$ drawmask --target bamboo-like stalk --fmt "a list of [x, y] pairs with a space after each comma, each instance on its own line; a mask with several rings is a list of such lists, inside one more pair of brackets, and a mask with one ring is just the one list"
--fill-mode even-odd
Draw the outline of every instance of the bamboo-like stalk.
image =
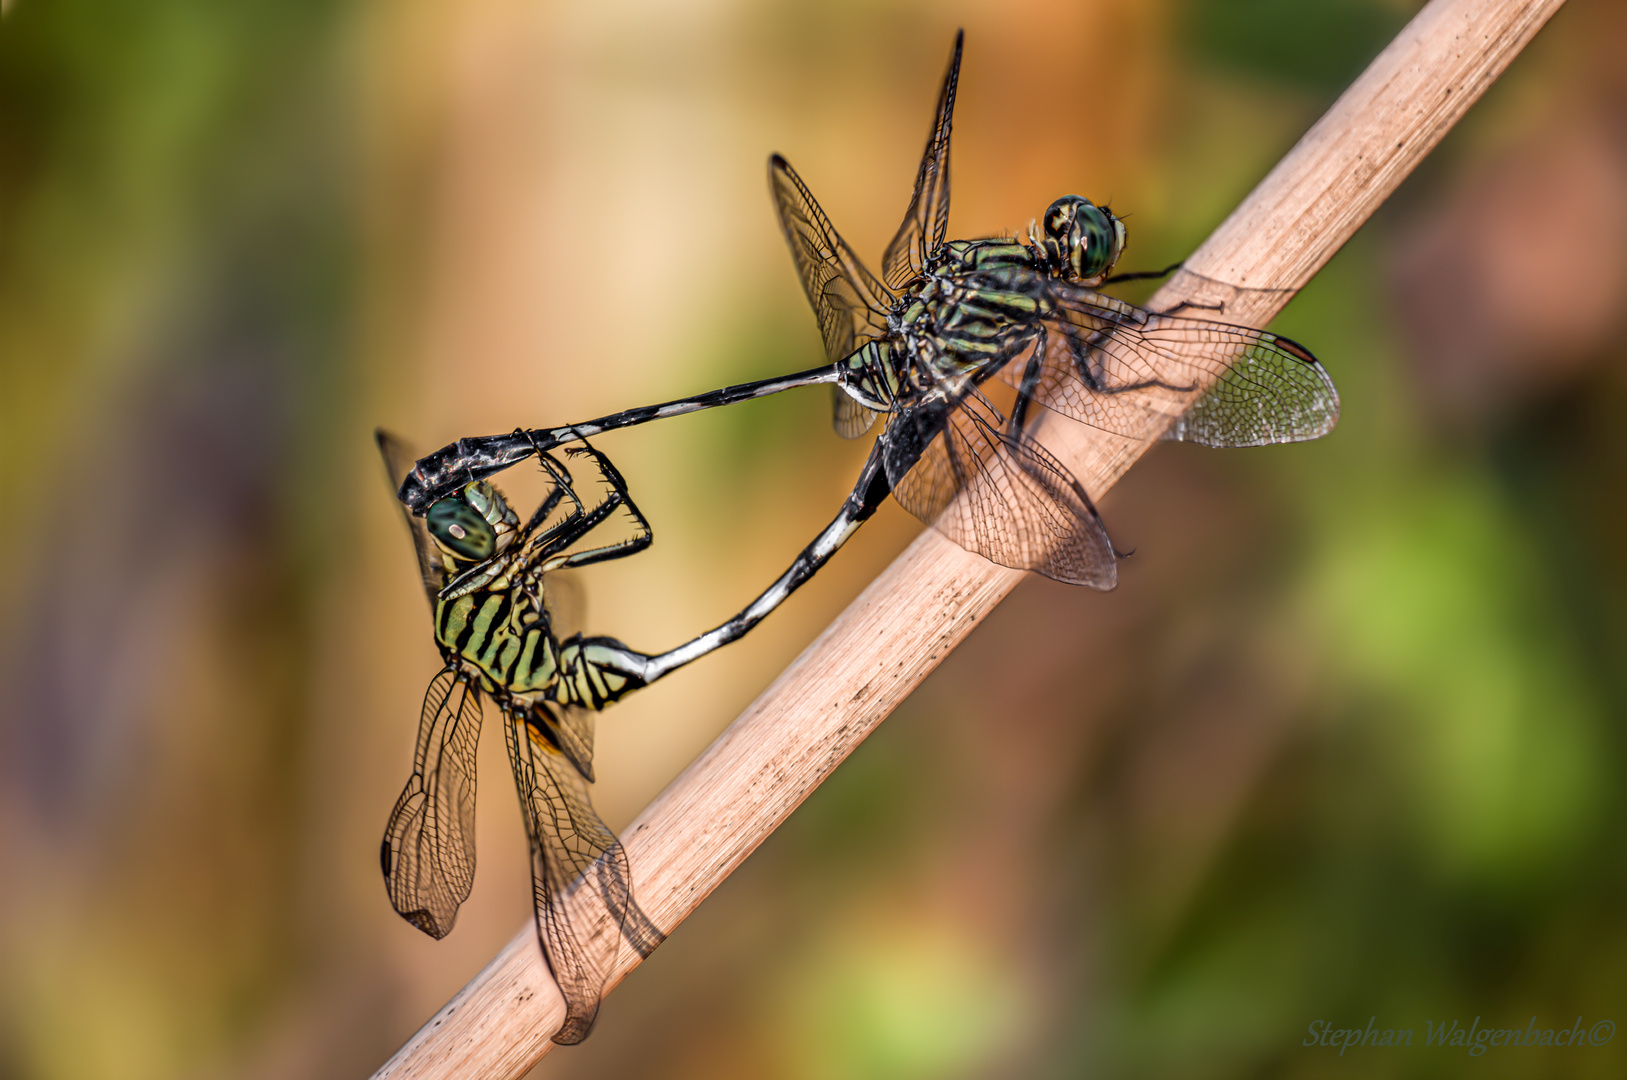
[[[624, 836], [640, 903], [661, 929], [670, 933], [878, 725], [1023, 577], [968, 553], [930, 529], [923, 533], [753, 704], [642, 813]], [[1564, 0], [1432, 0], [1185, 264], [1210, 282], [1183, 273], [1157, 294], [1150, 306], [1165, 309], [1220, 280], [1248, 289], [1227, 295], [1226, 319], [1262, 325], [1340, 248], [1528, 43]], [[547, 1053], [565, 1012], [530, 924], [374, 1075], [379, 1078], [517, 1078]], [[1047, 444], [1099, 498], [1150, 445], [1069, 424], [1048, 431]], [[639, 962], [626, 949], [612, 986]]]

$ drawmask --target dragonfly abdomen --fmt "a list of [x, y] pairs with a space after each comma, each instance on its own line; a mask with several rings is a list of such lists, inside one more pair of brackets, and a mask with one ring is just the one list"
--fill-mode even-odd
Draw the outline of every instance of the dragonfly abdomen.
[[582, 639], [573, 637], [559, 648], [559, 676], [547, 698], [561, 704], [574, 705], [598, 711], [633, 690], [645, 685], [644, 680], [627, 672], [624, 667], [626, 650], [620, 643], [601, 638]]
[[900, 385], [899, 364], [889, 339], [870, 341], [851, 354], [843, 363], [839, 384], [842, 390], [865, 407], [882, 412], [894, 411]]

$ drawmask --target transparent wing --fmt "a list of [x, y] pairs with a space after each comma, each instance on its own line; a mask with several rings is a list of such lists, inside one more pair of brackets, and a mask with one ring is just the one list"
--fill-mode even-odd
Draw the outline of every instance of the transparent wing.
[[898, 503], [960, 545], [1004, 566], [1034, 571], [1063, 582], [1110, 590], [1116, 583], [1116, 557], [1104, 527], [1087, 494], [1066, 468], [1035, 441], [1003, 430], [1004, 418], [975, 388], [958, 402], [927, 402], [897, 415], [887, 429], [887, 473]]
[[596, 712], [584, 708], [552, 704], [538, 708], [538, 716], [547, 721], [546, 732], [555, 746], [589, 784], [597, 780], [592, 765], [594, 745]]
[[543, 577], [544, 603], [555, 638], [562, 641], [582, 632], [586, 621], [586, 594], [579, 571], [563, 569], [550, 572]]
[[[1313, 440], [1328, 434], [1337, 423], [1340, 405], [1336, 387], [1316, 358], [1303, 345], [1281, 336], [1258, 331], [1259, 337], [1243, 346], [1222, 376], [1164, 432], [1163, 438], [1222, 448]], [[1181, 331], [1190, 335], [1198, 332], [1190, 326]]]
[[[1140, 439], [1167, 422], [1166, 437], [1222, 448], [1317, 439], [1331, 430], [1338, 419], [1339, 397], [1330, 376], [1310, 352], [1288, 338], [1244, 326], [1147, 312], [1088, 289], [1049, 280], [1044, 287], [1055, 315], [1039, 320], [1041, 332], [1031, 348], [1001, 370], [1001, 378], [1019, 388], [1030, 387], [1034, 400], [1066, 416], [1114, 433]], [[1194, 403], [1190, 401], [1199, 386], [1208, 388]]]
[[860, 437], [871, 429], [880, 413], [865, 406], [850, 396], [838, 385], [831, 386], [833, 403], [833, 422], [835, 430], [842, 438], [851, 439]]
[[407, 921], [438, 940], [453, 928], [459, 906], [469, 895], [475, 870], [476, 751], [481, 717], [481, 693], [456, 668], [447, 666], [431, 682], [423, 705], [412, 774], [393, 808], [381, 848], [381, 862], [390, 903]]
[[887, 332], [886, 313], [895, 298], [873, 277], [837, 233], [793, 168], [777, 154], [770, 159], [770, 182], [778, 214], [803, 286], [816, 314], [828, 356], [833, 363], [841, 361], [864, 344], [880, 337]]
[[531, 847], [535, 915], [544, 953], [568, 1008], [564, 1026], [552, 1039], [565, 1045], [582, 1041], [591, 1029], [606, 982], [612, 975], [624, 937], [642, 956], [648, 956], [663, 937], [633, 899], [626, 851], [592, 808], [587, 780], [553, 741], [558, 731], [552, 717], [539, 709], [504, 713], [507, 744]]
[[[446, 575], [428, 533], [426, 519], [413, 516], [398, 499], [397, 502], [413, 542], [421, 579], [433, 611], [438, 592], [445, 585]], [[379, 428], [374, 435], [383, 457], [391, 487], [391, 493], [393, 500], [404, 478], [415, 464], [416, 452], [402, 439]]]
[[893, 290], [898, 290], [923, 270], [932, 253], [943, 243], [946, 236], [950, 200], [949, 161], [951, 126], [964, 36], [961, 30], [956, 37], [950, 62], [937, 104], [934, 126], [924, 151], [910, 205], [897, 233], [885, 251], [882, 266], [883, 281]]

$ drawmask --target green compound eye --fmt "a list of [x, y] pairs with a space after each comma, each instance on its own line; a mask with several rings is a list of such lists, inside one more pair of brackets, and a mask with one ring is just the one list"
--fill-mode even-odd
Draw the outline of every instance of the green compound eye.
[[495, 533], [489, 522], [460, 493], [442, 499], [431, 506], [426, 516], [428, 527], [433, 537], [444, 547], [458, 557], [477, 562], [490, 557], [495, 549]]
[[1114, 248], [1114, 229], [1107, 216], [1101, 209], [1088, 202], [1081, 208], [1075, 224], [1076, 233], [1079, 239], [1073, 255], [1075, 271], [1081, 279], [1089, 279], [1105, 273], [1116, 256]]
[[1047, 255], [1056, 271], [1071, 279], [1087, 281], [1105, 274], [1116, 261], [1122, 249], [1122, 231], [1111, 214], [1079, 196], [1066, 196], [1051, 204], [1044, 217]]

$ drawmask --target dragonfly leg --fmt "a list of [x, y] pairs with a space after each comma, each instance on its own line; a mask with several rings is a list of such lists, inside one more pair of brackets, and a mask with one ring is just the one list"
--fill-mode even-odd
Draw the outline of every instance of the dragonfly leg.
[[527, 534], [538, 528], [553, 512], [564, 499], [569, 498], [576, 508], [560, 522], [533, 538], [532, 543], [544, 547], [552, 543], [558, 533], [566, 528], [585, 513], [585, 507], [575, 491], [573, 482], [568, 469], [551, 454], [542, 451], [538, 457], [544, 469], [553, 477], [554, 485], [532, 516], [524, 529]]
[[1222, 303], [1207, 304], [1184, 300], [1169, 308], [1160, 310], [1152, 310], [1153, 314], [1164, 316], [1170, 315], [1188, 309], [1224, 312], [1226, 304]]
[[[1015, 438], [1020, 436], [1025, 427], [1029, 408], [1033, 402], [1044, 367], [1046, 336], [1044, 327], [1036, 327], [1034, 332], [1028, 336], [1032, 342], [1032, 348], [1028, 349], [1028, 357], [1007, 426], [1008, 434]], [[1013, 351], [1019, 356], [1024, 349], [1019, 348]]]
[[1177, 385], [1153, 378], [1111, 385], [1104, 376], [1106, 364], [1100, 358], [1111, 355], [1106, 347], [1113, 339], [1113, 329], [1095, 330], [1082, 338], [1067, 334], [1067, 345], [1076, 373], [1089, 390], [1099, 394], [1110, 395], [1149, 389], [1158, 389], [1186, 393], [1196, 389], [1196, 383]]
[[1124, 273], [1110, 276], [1102, 281], [1103, 286], [1126, 281], [1143, 280], [1156, 280], [1165, 278], [1183, 266], [1184, 261], [1178, 261], [1158, 271], [1145, 271]]
[[619, 509], [624, 510], [632, 522], [635, 533], [632, 537], [610, 544], [550, 559], [542, 568], [546, 571], [568, 567], [578, 567], [625, 557], [648, 548], [653, 542], [653, 532], [646, 519], [631, 498], [624, 479], [617, 468], [603, 454], [584, 442], [582, 446], [568, 449], [567, 453], [573, 456], [589, 456], [596, 463], [609, 489], [607, 496], [599, 505], [583, 513], [569, 533], [552, 538], [547, 553], [551, 554], [562, 550], [596, 528]]

